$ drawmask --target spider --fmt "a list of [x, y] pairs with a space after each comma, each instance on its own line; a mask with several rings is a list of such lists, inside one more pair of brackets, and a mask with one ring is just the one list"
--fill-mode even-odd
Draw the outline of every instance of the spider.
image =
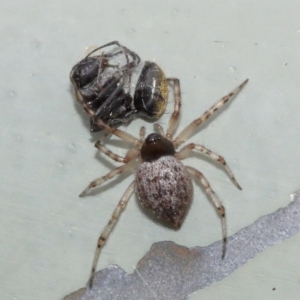
[[180, 112], [181, 102], [180, 83], [178, 79], [172, 78], [174, 90], [174, 110], [169, 120], [166, 133], [158, 123], [154, 124], [155, 133], [151, 133], [145, 139], [145, 127], [140, 128], [140, 137], [136, 138], [130, 134], [116, 128], [112, 128], [100, 119], [97, 119], [97, 124], [102, 127], [108, 132], [127, 142], [133, 146], [123, 158], [112, 152], [105, 146], [98, 141], [95, 146], [103, 153], [112, 159], [123, 164], [105, 175], [91, 182], [88, 186], [79, 196], [84, 196], [92, 189], [120, 174], [134, 164], [136, 164], [134, 180], [125, 191], [98, 240], [89, 280], [90, 288], [92, 286], [99, 255], [111, 232], [125, 208], [133, 192], [135, 191], [141, 204], [159, 219], [174, 228], [180, 228], [193, 196], [193, 187], [191, 177], [195, 177], [201, 183], [210, 200], [216, 208], [222, 224], [223, 243], [222, 260], [226, 255], [227, 233], [225, 209], [221, 202], [208, 181], [202, 173], [193, 167], [183, 165], [181, 160], [187, 158], [194, 149], [222, 165], [230, 178], [237, 188], [241, 190], [241, 188], [223, 157], [215, 153], [202, 145], [190, 143], [177, 152], [176, 149], [187, 140], [193, 132], [219, 109], [242, 90], [248, 81], [246, 80], [227, 95], [223, 97], [210, 108], [186, 127], [174, 138]]
[[[136, 116], [141, 116], [153, 119], [158, 119], [162, 114], [166, 108], [168, 96], [167, 80], [163, 71], [156, 63], [147, 61], [144, 64], [136, 85], [133, 98], [131, 94], [131, 78], [133, 73], [140, 64], [141, 60], [139, 56], [134, 52], [122, 45], [118, 41], [114, 41], [97, 48], [90, 53], [73, 67], [70, 74], [70, 79], [74, 87], [77, 100], [81, 103], [84, 109], [90, 116], [90, 129], [93, 133], [104, 129], [100, 126], [96, 119], [100, 119], [109, 125], [115, 127], [128, 122]], [[97, 51], [110, 46], [117, 46], [117, 48], [100, 54], [94, 55]], [[115, 60], [119, 64], [112, 64]]]

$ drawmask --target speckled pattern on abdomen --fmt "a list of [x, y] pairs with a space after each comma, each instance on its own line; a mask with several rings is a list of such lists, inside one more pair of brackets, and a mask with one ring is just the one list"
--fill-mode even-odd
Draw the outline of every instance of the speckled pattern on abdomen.
[[175, 228], [180, 227], [188, 208], [193, 196], [193, 185], [189, 174], [183, 164], [173, 156], [164, 156], [152, 162], [142, 162], [136, 171], [135, 178], [135, 189], [142, 206], [150, 210], [161, 220], [170, 224]]

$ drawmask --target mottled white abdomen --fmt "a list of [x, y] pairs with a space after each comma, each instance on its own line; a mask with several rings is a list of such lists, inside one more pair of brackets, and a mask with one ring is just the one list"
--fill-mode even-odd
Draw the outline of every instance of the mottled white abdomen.
[[189, 175], [184, 165], [173, 156], [163, 156], [158, 159], [150, 162], [142, 162], [138, 168], [135, 175], [135, 189], [142, 206], [150, 210], [161, 220], [169, 223], [175, 228], [180, 227], [192, 199], [193, 193], [193, 186]]

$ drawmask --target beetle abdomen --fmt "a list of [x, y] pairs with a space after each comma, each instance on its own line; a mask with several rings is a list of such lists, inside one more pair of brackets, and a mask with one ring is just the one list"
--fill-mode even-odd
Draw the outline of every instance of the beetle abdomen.
[[168, 98], [168, 84], [164, 73], [160, 67], [156, 63], [152, 62], [146, 61], [144, 65], [138, 81], [136, 87], [134, 97], [134, 105], [140, 115], [151, 118], [159, 118], [165, 110], [167, 104]]

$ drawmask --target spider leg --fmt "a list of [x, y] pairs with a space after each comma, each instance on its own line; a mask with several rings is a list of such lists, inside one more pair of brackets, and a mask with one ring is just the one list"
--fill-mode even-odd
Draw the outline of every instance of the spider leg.
[[[109, 157], [114, 160], [125, 164], [127, 163], [137, 156], [139, 153], [137, 149], [130, 149], [127, 153], [125, 157], [120, 156], [116, 154], [103, 145], [102, 142], [109, 134], [107, 133], [105, 134], [104, 134], [102, 138], [95, 143], [95, 147], [101, 151], [101, 152]], [[140, 129], [140, 139], [141, 143], [143, 143], [145, 138], [145, 128], [143, 125]]]
[[213, 152], [209, 149], [201, 145], [190, 143], [179, 151], [179, 152], [175, 154], [176, 158], [181, 160], [184, 159], [189, 156], [190, 152], [194, 150], [196, 150], [202, 153], [213, 160], [223, 165], [228, 175], [231, 179], [238, 189], [242, 190], [241, 186], [238, 183], [233, 174], [233, 173], [227, 164], [224, 158], [221, 156]]
[[110, 133], [114, 135], [119, 137], [119, 138], [132, 144], [138, 148], [141, 148], [142, 144], [141, 141], [130, 134], [125, 132], [125, 131], [115, 128], [111, 127], [101, 120], [101, 119], [98, 118], [94, 121], [98, 124], [97, 125], [104, 127], [105, 130]]
[[173, 137], [173, 135], [176, 129], [180, 112], [181, 102], [181, 96], [180, 83], [179, 79], [175, 78], [167, 78], [168, 82], [173, 81], [174, 87], [174, 98], [175, 102], [174, 106], [174, 110], [170, 118], [167, 129], [165, 137], [169, 140], [171, 141]]
[[[133, 163], [136, 161], [133, 159], [127, 163], [122, 165], [122, 166], [116, 168], [110, 172], [103, 176], [92, 181], [88, 186], [79, 196], [82, 197], [86, 195], [91, 189], [101, 185], [102, 184], [107, 181], [120, 174], [131, 167], [132, 163]], [[135, 157], [137, 156], [133, 156], [133, 158]], [[137, 153], [139, 153], [138, 151]]]
[[154, 125], [155, 132], [156, 130], [160, 135], [165, 136], [164, 134], [164, 130], [160, 124], [156, 123]]
[[125, 164], [132, 160], [132, 159], [138, 155], [138, 150], [136, 149], [130, 149], [127, 153], [125, 157], [120, 156], [116, 154], [103, 145], [100, 140], [95, 143], [95, 147], [101, 151], [104, 154], [111, 158], [111, 159]]
[[214, 113], [240, 92], [246, 84], [248, 81], [248, 79], [241, 84], [237, 87], [231, 92], [227, 95], [223, 97], [217, 102], [200, 117], [200, 118], [196, 119], [189, 124], [186, 128], [181, 131], [173, 142], [176, 148], [187, 140], [194, 130], [210, 117]]
[[140, 134], [139, 132], [140, 137], [140, 141], [143, 143], [145, 139], [146, 130], [144, 126], [143, 125], [140, 129]]
[[210, 199], [216, 208], [219, 215], [221, 219], [222, 227], [223, 240], [223, 244], [222, 259], [224, 259], [226, 253], [227, 245], [227, 231], [226, 220], [225, 209], [221, 202], [211, 187], [209, 183], [202, 173], [196, 169], [192, 167], [188, 166], [186, 166], [187, 169], [190, 174], [198, 179], [204, 188]]
[[113, 212], [113, 213], [109, 221], [101, 233], [97, 243], [97, 247], [95, 253], [92, 265], [91, 273], [89, 281], [89, 285], [91, 289], [92, 288], [94, 276], [95, 274], [97, 263], [99, 259], [100, 253], [108, 238], [111, 232], [118, 220], [121, 214], [124, 210], [134, 190], [134, 182], [132, 182], [127, 189], [123, 195], [117, 206]]

